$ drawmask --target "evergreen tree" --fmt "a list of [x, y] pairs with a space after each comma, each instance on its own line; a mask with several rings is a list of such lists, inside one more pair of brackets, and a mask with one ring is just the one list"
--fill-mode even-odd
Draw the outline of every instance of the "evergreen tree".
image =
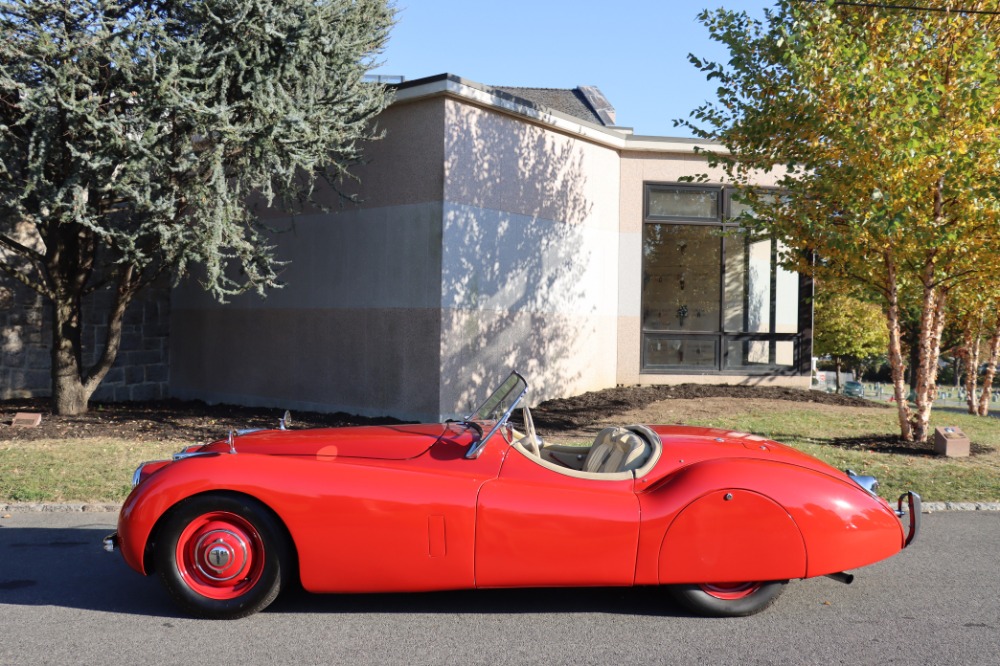
[[[200, 2], [108, 0], [0, 0], [0, 272], [44, 296], [52, 311], [52, 395], [58, 413], [81, 413], [118, 354], [124, 311], [137, 292], [163, 274], [178, 280], [194, 266], [202, 266], [203, 286], [219, 299], [248, 290], [260, 292], [278, 285], [276, 261], [256, 213], [258, 207], [277, 205], [293, 212], [308, 204], [318, 177], [335, 188], [359, 160], [362, 141], [376, 137], [372, 119], [386, 106], [385, 88], [363, 80], [386, 41], [394, 16], [388, 0], [204, 0]], [[114, 292], [103, 349], [93, 367], [83, 367], [81, 340], [82, 305], [87, 294], [101, 288]]]

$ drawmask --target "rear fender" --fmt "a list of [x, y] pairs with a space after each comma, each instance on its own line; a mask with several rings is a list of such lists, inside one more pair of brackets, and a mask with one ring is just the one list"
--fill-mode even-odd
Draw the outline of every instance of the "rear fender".
[[663, 530], [657, 560], [659, 582], [731, 582], [749, 580], [771, 580], [817, 576], [862, 566], [890, 557], [902, 548], [905, 537], [900, 522], [886, 502], [866, 492], [847, 478], [839, 479], [832, 467], [830, 474], [794, 465], [761, 460], [740, 460], [726, 459], [694, 464], [657, 484], [643, 499], [643, 530], [654, 531], [645, 535], [646, 544], [658, 528]]
[[707, 493], [686, 506], [671, 524], [662, 542], [660, 553], [660, 583], [703, 582], [718, 583], [802, 578], [806, 571], [806, 548], [801, 534], [788, 512], [775, 501], [759, 493], [739, 488], [725, 488]]

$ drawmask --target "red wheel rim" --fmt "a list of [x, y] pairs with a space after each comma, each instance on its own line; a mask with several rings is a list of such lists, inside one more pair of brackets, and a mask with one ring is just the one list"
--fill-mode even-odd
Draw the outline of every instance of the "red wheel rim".
[[183, 580], [195, 592], [209, 598], [221, 600], [236, 598], [250, 589], [260, 580], [264, 566], [264, 549], [262, 539], [251, 523], [238, 515], [226, 512], [211, 512], [197, 517], [188, 524], [178, 539], [175, 556], [178, 570]]
[[722, 600], [738, 600], [749, 596], [761, 588], [761, 582], [745, 582], [743, 583], [727, 583], [705, 584], [700, 585], [701, 590], [713, 597]]

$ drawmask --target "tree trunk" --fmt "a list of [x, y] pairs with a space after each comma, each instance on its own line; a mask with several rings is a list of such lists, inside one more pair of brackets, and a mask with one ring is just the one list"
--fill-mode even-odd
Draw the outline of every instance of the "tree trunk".
[[88, 369], [83, 367], [82, 328], [82, 296], [76, 291], [68, 295], [63, 290], [57, 293], [57, 297], [50, 300], [53, 317], [52, 360], [52, 399], [54, 412], [63, 415], [77, 415], [87, 412], [90, 398], [113, 365], [119, 349], [125, 311], [140, 285], [134, 278], [135, 272], [134, 267], [126, 265], [118, 276], [116, 298], [106, 318], [107, 336], [102, 354], [93, 366]]
[[989, 402], [992, 392], [992, 386], [996, 371], [998, 360], [1000, 356], [1000, 321], [996, 321], [994, 331], [990, 343], [990, 354], [985, 371], [984, 375], [982, 391], [979, 400], [977, 413], [981, 416], [989, 416]]
[[903, 360], [899, 299], [896, 269], [890, 258], [886, 256], [887, 288], [886, 296], [888, 301], [887, 314], [887, 321], [889, 332], [889, 360], [893, 385], [894, 399], [897, 405], [900, 434], [903, 440], [912, 441], [913, 436], [910, 424], [910, 410], [905, 392], [905, 373], [906, 369]]
[[841, 383], [840, 379], [842, 367], [842, 359], [838, 356], [834, 356], [835, 366], [835, 392], [839, 394], [841, 391]]
[[963, 354], [967, 367], [965, 379], [966, 399], [969, 414], [977, 414], [977, 377], [980, 355], [981, 336], [973, 331], [974, 322], [970, 319], [963, 334]]
[[940, 341], [944, 326], [947, 291], [941, 287], [933, 285], [934, 264], [929, 264], [925, 271], [924, 280], [924, 293], [918, 345], [919, 345], [920, 361], [916, 374], [916, 379], [914, 388], [916, 413], [911, 416], [911, 430], [914, 442], [925, 442], [929, 435], [929, 421], [931, 412], [937, 393], [937, 379], [940, 350]]
[[74, 415], [86, 412], [89, 396], [81, 379], [82, 353], [80, 313], [80, 298], [62, 295], [50, 301], [53, 322], [51, 352], [52, 376], [52, 399], [54, 411], [58, 414]]

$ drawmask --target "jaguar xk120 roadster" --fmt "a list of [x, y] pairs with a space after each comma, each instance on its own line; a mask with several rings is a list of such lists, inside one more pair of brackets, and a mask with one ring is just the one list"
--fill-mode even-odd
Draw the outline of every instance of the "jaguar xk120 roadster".
[[104, 540], [107, 550], [120, 550], [127, 564], [141, 574], [157, 573], [171, 596], [190, 614], [212, 618], [240, 618], [264, 609], [293, 580], [315, 593], [399, 592], [504, 587], [661, 586], [687, 608], [706, 615], [735, 616], [756, 613], [771, 604], [789, 581], [826, 575], [850, 583], [848, 570], [886, 559], [912, 543], [919, 529], [920, 497], [911, 491], [900, 497], [895, 508], [876, 494], [876, 479], [839, 471], [790, 447], [747, 433], [699, 427], [632, 425], [602, 429], [588, 446], [546, 444], [537, 434], [529, 409], [523, 406], [518, 430], [510, 420], [528, 390], [524, 379], [514, 372], [465, 420], [433, 424], [294, 430], [283, 428], [231, 434], [224, 440], [185, 449], [168, 461], [146, 462], [135, 471], [134, 488], [121, 510], [117, 532]]

